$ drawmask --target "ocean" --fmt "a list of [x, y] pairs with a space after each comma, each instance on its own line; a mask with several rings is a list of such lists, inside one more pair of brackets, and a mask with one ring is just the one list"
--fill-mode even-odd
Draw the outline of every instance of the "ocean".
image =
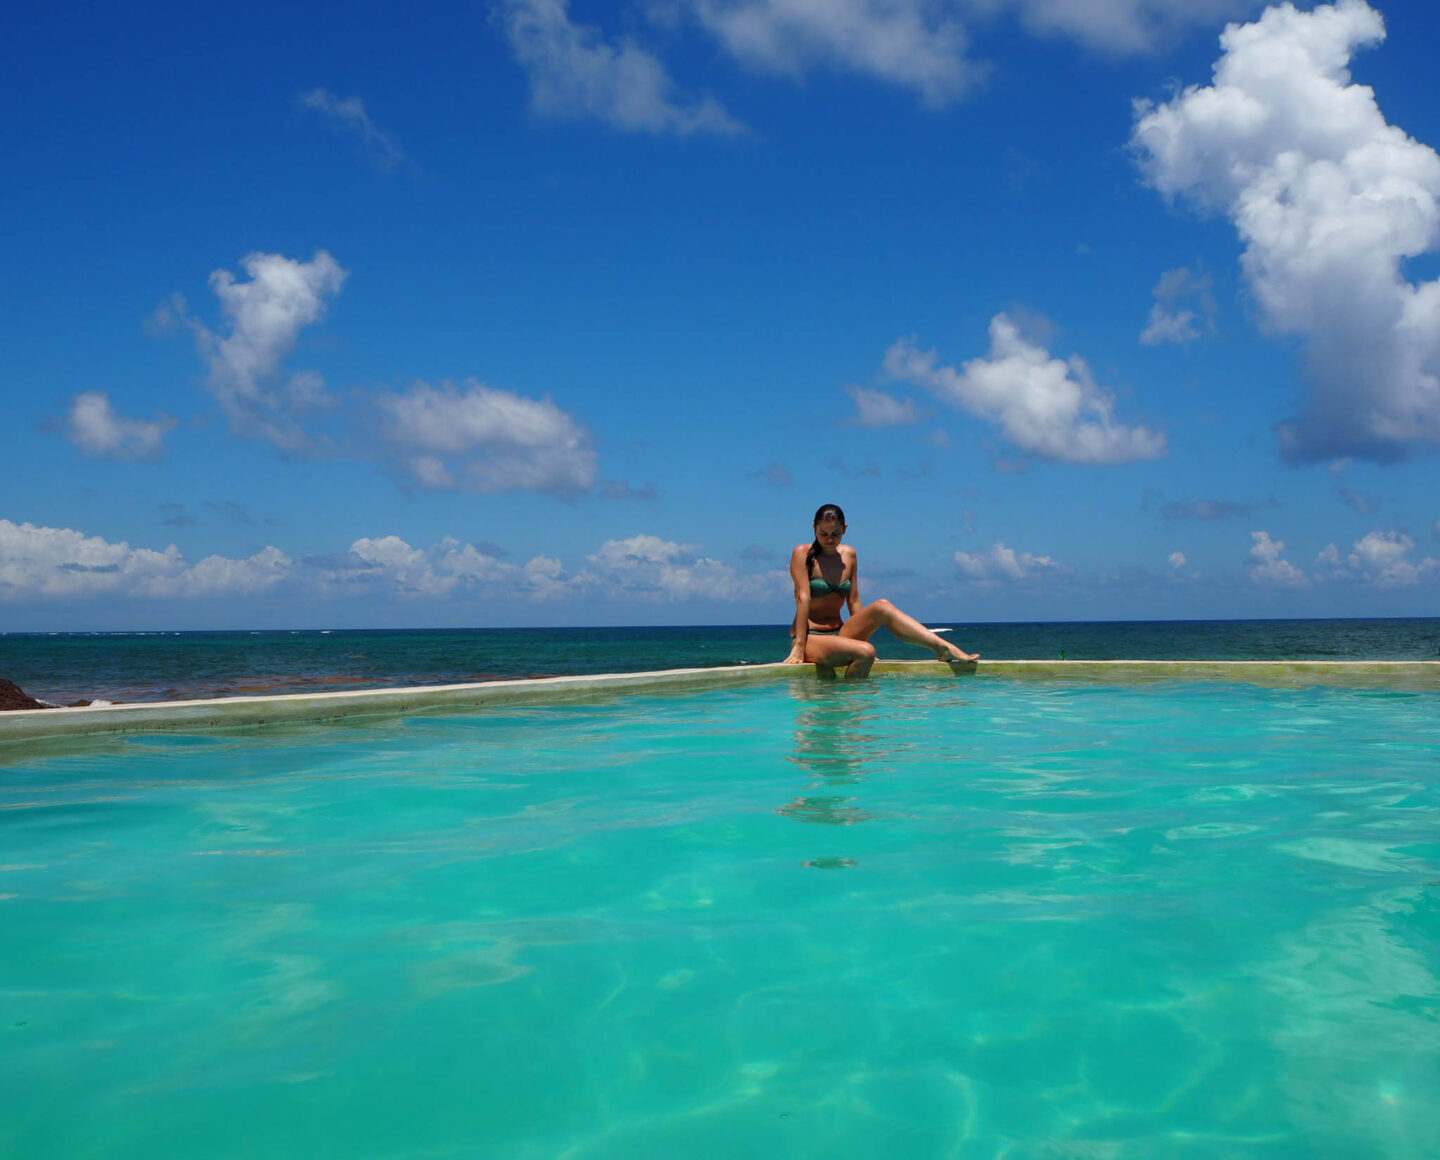
[[[133, 702], [443, 684], [487, 680], [765, 663], [784, 659], [789, 643], [785, 625], [746, 626], [336, 630], [178, 632], [0, 633], [0, 676], [16, 682], [30, 695], [57, 705], [85, 699]], [[950, 640], [992, 659], [1432, 660], [1440, 656], [1440, 618], [1403, 619], [1173, 621], [952, 624]], [[928, 651], [899, 642], [882, 629], [874, 641], [882, 658], [923, 659]]]

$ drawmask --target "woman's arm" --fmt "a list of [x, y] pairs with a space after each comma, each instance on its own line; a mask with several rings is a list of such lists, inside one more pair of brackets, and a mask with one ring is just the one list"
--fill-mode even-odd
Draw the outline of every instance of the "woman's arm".
[[811, 592], [807, 566], [808, 545], [800, 545], [793, 551], [790, 566], [796, 603], [796, 614], [793, 626], [793, 640], [791, 652], [783, 663], [803, 663], [808, 631]]
[[851, 586], [847, 598], [847, 606], [849, 615], [853, 617], [863, 607], [859, 592], [858, 571], [858, 554], [854, 548], [849, 548], [849, 558]]

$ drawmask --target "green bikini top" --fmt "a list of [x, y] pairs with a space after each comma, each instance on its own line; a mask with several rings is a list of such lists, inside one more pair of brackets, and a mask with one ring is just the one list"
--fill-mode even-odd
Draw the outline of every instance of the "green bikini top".
[[827, 580], [822, 577], [811, 577], [810, 584], [812, 596], [823, 596], [835, 593], [847, 596], [851, 588], [851, 581], [847, 579], [843, 580], [837, 585], [833, 585]]

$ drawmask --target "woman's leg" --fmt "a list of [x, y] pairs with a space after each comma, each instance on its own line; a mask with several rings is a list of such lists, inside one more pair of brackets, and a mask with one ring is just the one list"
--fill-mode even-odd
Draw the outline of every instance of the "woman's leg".
[[938, 659], [945, 661], [972, 661], [978, 659], [978, 654], [969, 654], [933, 632], [884, 598], [865, 606], [845, 623], [841, 630], [841, 637], [867, 641], [879, 627], [886, 627], [899, 639], [935, 650]]
[[807, 636], [805, 655], [805, 660], [823, 668], [833, 669], [836, 665], [847, 665], [846, 679], [859, 679], [868, 676], [875, 659], [875, 648], [865, 640], [847, 637], [842, 630], [842, 635]]

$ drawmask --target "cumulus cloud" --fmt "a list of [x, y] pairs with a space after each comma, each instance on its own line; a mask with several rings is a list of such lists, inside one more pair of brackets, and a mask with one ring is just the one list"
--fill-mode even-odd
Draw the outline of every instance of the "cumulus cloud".
[[532, 106], [542, 115], [565, 119], [596, 118], [620, 130], [686, 136], [697, 133], [736, 134], [744, 130], [712, 97], [692, 102], [681, 97], [662, 61], [627, 37], [611, 45], [598, 29], [571, 21], [566, 0], [499, 0], [495, 14], [530, 82]]
[[184, 315], [184, 302], [177, 296], [158, 311], [153, 323], [160, 327], [181, 319], [194, 331], [199, 348], [208, 365], [207, 384], [228, 417], [233, 433], [264, 439], [289, 452], [301, 452], [317, 445], [303, 421], [334, 404], [319, 374], [305, 370], [284, 377], [282, 365], [297, 343], [301, 331], [324, 316], [330, 298], [339, 292], [349, 274], [327, 253], [319, 250], [309, 263], [274, 254], [251, 253], [240, 262], [250, 281], [238, 281], [229, 270], [215, 270], [208, 281], [219, 300], [225, 325], [219, 333]]
[[912, 89], [927, 107], [938, 108], [965, 96], [983, 75], [984, 66], [967, 59], [968, 36], [955, 5], [921, 0], [834, 0], [820, 5], [807, 0], [692, 0], [692, 8], [702, 25], [739, 61], [758, 70], [798, 77], [816, 66], [852, 72]]
[[778, 569], [759, 574], [743, 574], [721, 561], [696, 554], [697, 546], [668, 541], [654, 535], [640, 534], [627, 539], [606, 541], [597, 552], [587, 557], [587, 568], [574, 581], [586, 590], [597, 584], [612, 597], [631, 596], [669, 602], [700, 598], [732, 602], [753, 601], [778, 596], [788, 590], [788, 577]]
[[899, 340], [888, 350], [883, 364], [888, 375], [929, 389], [941, 399], [999, 426], [1005, 438], [1022, 450], [1042, 458], [1073, 463], [1115, 463], [1156, 458], [1166, 452], [1165, 436], [1142, 426], [1128, 427], [1115, 422], [1111, 395], [1097, 385], [1085, 361], [1074, 355], [1068, 361], [1051, 357], [1048, 351], [1023, 337], [1012, 318], [1002, 312], [990, 321], [990, 356], [969, 361], [960, 369], [939, 365], [937, 352], [919, 350], [913, 337]]
[[856, 425], [867, 428], [881, 428], [914, 425], [917, 420], [914, 402], [910, 399], [901, 400], [883, 391], [853, 386], [844, 388], [856, 404], [857, 412], [853, 420]]
[[77, 446], [89, 454], [120, 459], [154, 460], [162, 456], [164, 436], [177, 425], [177, 421], [168, 415], [161, 414], [151, 421], [124, 418], [115, 411], [107, 392], [97, 389], [77, 395], [70, 403], [64, 427], [66, 436]]
[[1001, 581], [1021, 581], [1040, 575], [1056, 573], [1064, 570], [1063, 566], [1049, 556], [1038, 556], [1029, 552], [1017, 551], [998, 541], [989, 550], [974, 553], [955, 551], [954, 559], [962, 576], [974, 581], [992, 584]]
[[0, 602], [111, 596], [138, 598], [240, 597], [267, 593], [282, 585], [291, 592], [372, 598], [383, 597], [435, 601], [473, 596], [525, 600], [573, 599], [577, 594], [625, 602], [674, 602], [695, 599], [740, 603], [782, 599], [789, 589], [788, 574], [778, 566], [747, 573], [699, 553], [697, 547], [646, 534], [603, 542], [578, 571], [568, 571], [560, 559], [540, 554], [521, 564], [509, 563], [496, 545], [445, 538], [428, 548], [417, 547], [395, 534], [356, 538], [343, 552], [294, 559], [272, 545], [244, 559], [210, 555], [192, 564], [173, 543], [160, 552], [67, 529], [0, 521]]
[[1183, 569], [1187, 563], [1187, 556], [1182, 552], [1177, 550], [1169, 554], [1167, 561], [1171, 569], [1177, 571]]
[[433, 490], [461, 489], [489, 493], [516, 490], [531, 490], [564, 494], [587, 490], [596, 483], [598, 464], [589, 431], [547, 398], [537, 400], [471, 380], [460, 387], [446, 383], [437, 388], [421, 382], [402, 393], [379, 392], [371, 398], [379, 416], [380, 435], [393, 451], [402, 470], [419, 486]]
[[1283, 541], [1273, 540], [1265, 530], [1251, 532], [1253, 542], [1249, 554], [1251, 561], [1248, 566], [1249, 573], [1254, 580], [1261, 583], [1287, 587], [1300, 587], [1309, 583], [1309, 579], [1300, 569], [1284, 558], [1285, 545]]
[[1304, 13], [1288, 3], [1268, 9], [1258, 22], [1227, 27], [1211, 86], [1192, 86], [1164, 105], [1138, 102], [1132, 140], [1146, 180], [1157, 190], [1227, 214], [1244, 245], [1243, 274], [1270, 330], [1302, 338], [1309, 391], [1296, 418], [1280, 427], [1281, 451], [1293, 460], [1312, 461], [1350, 454], [1388, 462], [1440, 443], [1440, 280], [1416, 284], [1405, 279], [1402, 262], [1434, 249], [1440, 239], [1440, 155], [1386, 122], [1371, 88], [1353, 83], [1348, 68], [1353, 51], [1384, 39], [1382, 16], [1362, 0], [1342, 0]]
[[1186, 344], [1215, 331], [1216, 304], [1210, 292], [1211, 280], [1208, 275], [1195, 275], [1186, 267], [1164, 271], [1153, 292], [1155, 299], [1147, 323], [1138, 340], [1145, 345], [1158, 345], [1164, 343]]
[[1416, 542], [1404, 532], [1377, 530], [1368, 533], [1354, 544], [1350, 553], [1343, 558], [1335, 544], [1330, 544], [1316, 557], [1319, 563], [1329, 566], [1332, 578], [1340, 579], [1359, 579], [1381, 588], [1412, 586], [1430, 578], [1440, 576], [1440, 560], [1427, 556], [1417, 561], [1410, 559]]
[[378, 127], [370, 117], [359, 97], [339, 98], [323, 88], [317, 88], [298, 95], [297, 102], [301, 107], [319, 113], [333, 128], [358, 138], [371, 161], [382, 172], [394, 171], [405, 159], [403, 153], [390, 133]]
[[111, 594], [142, 597], [187, 597], [254, 594], [271, 589], [292, 575], [294, 562], [278, 548], [268, 547], [245, 560], [211, 555], [191, 565], [173, 543], [163, 551], [134, 547], [123, 541], [116, 543], [72, 529], [46, 527], [0, 519], [0, 600], [16, 601], [33, 598], [80, 598]]
[[429, 549], [415, 548], [401, 537], [393, 534], [376, 537], [363, 537], [353, 542], [347, 551], [337, 554], [306, 557], [301, 563], [308, 569], [307, 579], [321, 590], [339, 593], [377, 593], [408, 598], [436, 598], [478, 590], [494, 595], [515, 595], [529, 592], [525, 569], [504, 561], [496, 545], [465, 543], [448, 536]]

